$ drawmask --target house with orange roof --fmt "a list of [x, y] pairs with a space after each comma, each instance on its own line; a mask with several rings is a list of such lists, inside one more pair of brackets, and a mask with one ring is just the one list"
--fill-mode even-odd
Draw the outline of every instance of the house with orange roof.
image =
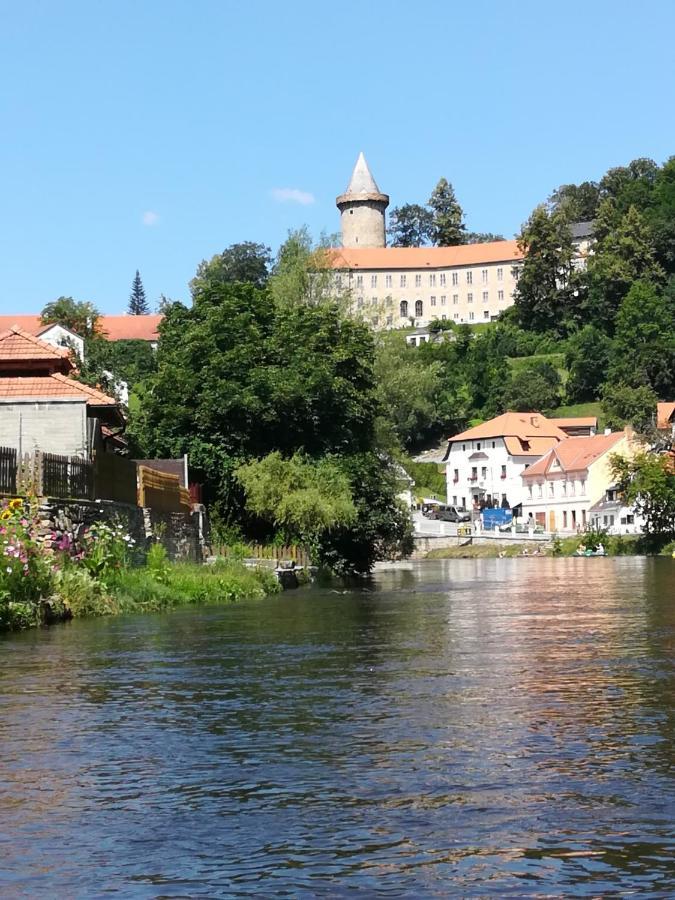
[[524, 496], [524, 488], [521, 478], [522, 472], [551, 448], [568, 437], [561, 427], [537, 412], [508, 412], [449, 438], [444, 461], [446, 465], [447, 504], [470, 509], [475, 506], [489, 505], [513, 508], [520, 506]]
[[[163, 319], [163, 315], [101, 315], [97, 321], [97, 331], [108, 341], [131, 340], [140, 340], [150, 343], [154, 348], [159, 340], [159, 326]], [[0, 315], [0, 334], [15, 325], [24, 331], [34, 335], [55, 346], [72, 347], [80, 358], [84, 357], [84, 339], [63, 325], [56, 323], [43, 324], [40, 315]]]
[[669, 432], [675, 439], [675, 402], [657, 402], [657, 429]]
[[55, 346], [15, 324], [0, 334], [0, 446], [16, 449], [21, 455], [38, 450], [61, 455], [87, 457], [97, 448], [105, 449], [107, 438], [117, 438], [124, 431], [125, 420], [117, 400], [76, 380], [73, 376], [76, 369], [70, 349]]
[[604, 500], [613, 483], [610, 465], [611, 454], [631, 455], [636, 447], [632, 434], [623, 431], [586, 437], [569, 437], [553, 446], [523, 471], [521, 479], [524, 487], [523, 516], [527, 518], [532, 517], [536, 523], [551, 532], [576, 532], [590, 524], [592, 507]]

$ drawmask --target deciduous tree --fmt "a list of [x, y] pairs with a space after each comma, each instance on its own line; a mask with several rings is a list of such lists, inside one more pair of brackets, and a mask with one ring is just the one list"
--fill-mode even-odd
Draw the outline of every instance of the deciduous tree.
[[75, 300], [71, 297], [61, 296], [56, 300], [49, 303], [43, 308], [41, 315], [42, 324], [55, 323], [60, 324], [84, 338], [91, 337], [95, 332], [100, 313], [92, 303]]
[[406, 204], [392, 210], [389, 215], [389, 223], [387, 231], [389, 236], [391, 246], [398, 247], [419, 247], [431, 243], [434, 231], [434, 218], [432, 212], [425, 207], [418, 204]]

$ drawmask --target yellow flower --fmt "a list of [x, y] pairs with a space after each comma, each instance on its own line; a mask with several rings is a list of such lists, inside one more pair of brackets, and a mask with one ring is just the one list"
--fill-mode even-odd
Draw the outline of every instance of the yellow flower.
[[0, 515], [0, 519], [5, 520], [11, 518], [12, 514], [11, 510], [7, 509], [4, 509]]
[[10, 501], [8, 505], [10, 510], [16, 510], [21, 508], [23, 504], [22, 498], [15, 498]]

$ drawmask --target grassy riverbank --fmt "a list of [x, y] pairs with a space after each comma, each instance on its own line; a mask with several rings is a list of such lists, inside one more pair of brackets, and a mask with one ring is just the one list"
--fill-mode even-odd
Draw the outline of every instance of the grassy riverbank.
[[[572, 557], [585, 537], [577, 535], [569, 538], [559, 539], [544, 543], [503, 543], [474, 544], [444, 548], [430, 551], [427, 555], [426, 559], [471, 559], [533, 556], [551, 556]], [[607, 556], [643, 556], [660, 555], [671, 556], [675, 549], [675, 542], [652, 537], [638, 536], [603, 536], [602, 540]]]

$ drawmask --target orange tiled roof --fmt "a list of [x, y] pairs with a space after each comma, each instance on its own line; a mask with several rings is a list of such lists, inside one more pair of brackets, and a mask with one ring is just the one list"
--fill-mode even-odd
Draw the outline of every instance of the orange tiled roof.
[[562, 430], [540, 413], [532, 412], [507, 412], [497, 417], [449, 438], [451, 444], [459, 441], [504, 438], [507, 449], [511, 455], [540, 456], [556, 442], [564, 440], [567, 436]]
[[522, 259], [524, 255], [517, 245], [515, 240], [502, 241], [446, 247], [392, 248], [338, 248], [331, 251], [332, 267], [339, 269], [409, 269], [442, 268], [500, 262], [514, 262]]
[[83, 399], [91, 406], [107, 406], [114, 407], [118, 406], [117, 401], [98, 390], [90, 387], [59, 373], [54, 373], [46, 376], [12, 377], [0, 377], [0, 400], [29, 399], [70, 398]]
[[545, 455], [530, 466], [523, 473], [524, 477], [542, 475], [546, 474], [554, 460], [558, 461], [562, 470], [566, 472], [584, 470], [626, 437], [625, 431], [615, 433], [582, 437], [568, 437], [548, 451]]
[[34, 334], [21, 328], [18, 324], [14, 324], [0, 334], [0, 362], [5, 361], [13, 363], [27, 361], [53, 361], [57, 363], [68, 362], [72, 368], [70, 361], [70, 351], [64, 348], [58, 348], [42, 340]]
[[[128, 315], [110, 316], [104, 314], [98, 318], [98, 329], [103, 336], [110, 340], [137, 339], [141, 340], [158, 341], [158, 327], [164, 316], [160, 315], [134, 316]], [[5, 330], [16, 324], [25, 331], [35, 335], [38, 335], [56, 323], [43, 324], [39, 315], [10, 315], [0, 317], [0, 331]]]
[[675, 418], [675, 402], [659, 402], [657, 405], [657, 428], [661, 429], [665, 429], [669, 427], [671, 423]]

